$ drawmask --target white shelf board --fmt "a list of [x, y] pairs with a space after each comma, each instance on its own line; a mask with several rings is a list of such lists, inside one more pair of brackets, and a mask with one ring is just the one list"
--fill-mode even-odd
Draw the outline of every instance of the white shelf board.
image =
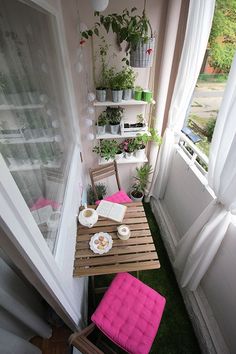
[[[148, 160], [146, 156], [144, 157], [146, 158], [141, 159], [134, 156], [135, 157], [127, 158], [121, 158], [116, 160], [117, 164], [124, 164], [137, 163], [141, 163], [148, 162]], [[99, 160], [99, 165], [102, 165], [110, 162], [111, 161], [107, 162], [101, 162], [100, 158]]]
[[54, 142], [55, 141], [55, 137], [44, 137], [32, 139], [26, 140], [25, 138], [21, 137], [17, 138], [1, 139], [0, 138], [0, 143], [5, 144], [26, 144], [37, 143], [41, 143]]
[[145, 133], [150, 134], [147, 130], [141, 130], [143, 131], [131, 132], [127, 132], [120, 134], [116, 134], [106, 133], [101, 135], [97, 134], [96, 135], [96, 139], [109, 139], [126, 138], [130, 138], [138, 136], [136, 135], [141, 135]]
[[42, 104], [31, 104], [27, 105], [18, 106], [12, 105], [0, 105], [0, 111], [11, 110], [17, 110], [34, 109], [39, 109], [44, 107], [44, 105]]
[[41, 164], [37, 163], [30, 163], [30, 162], [26, 164], [12, 164], [9, 166], [8, 167], [11, 172], [24, 171], [28, 171], [40, 169], [42, 167], [56, 168], [60, 168], [60, 164], [56, 163]]
[[94, 106], [102, 106], [100, 107], [109, 106], [121, 106], [138, 105], [147, 105], [148, 103], [148, 102], [136, 100], [134, 99], [130, 99], [132, 100], [123, 100], [120, 102], [116, 102], [108, 101], [102, 102], [94, 101]]

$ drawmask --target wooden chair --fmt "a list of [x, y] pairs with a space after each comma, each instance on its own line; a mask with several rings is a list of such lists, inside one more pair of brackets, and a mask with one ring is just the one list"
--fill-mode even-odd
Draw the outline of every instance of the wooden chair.
[[121, 190], [121, 188], [118, 173], [117, 164], [115, 160], [114, 162], [108, 163], [106, 164], [93, 169], [91, 169], [89, 170], [91, 181], [92, 187], [97, 201], [98, 199], [98, 197], [96, 189], [96, 182], [97, 182], [105, 178], [115, 175], [117, 183], [118, 189]]

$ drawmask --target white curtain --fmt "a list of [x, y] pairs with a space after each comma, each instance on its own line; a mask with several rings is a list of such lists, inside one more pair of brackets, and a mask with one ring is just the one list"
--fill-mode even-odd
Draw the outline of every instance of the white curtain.
[[[42, 337], [47, 338], [51, 336], [51, 328], [45, 321], [43, 317], [45, 313], [45, 311], [41, 303], [41, 299], [33, 288], [26, 285], [12, 269], [1, 257], [1, 248], [0, 251], [0, 350], [1, 354], [15, 353], [20, 354], [38, 354], [42, 352], [27, 341], [33, 336], [38, 335]], [[0, 237], [5, 237], [2, 233]]]
[[60, 217], [72, 147], [72, 136], [70, 124], [68, 102], [64, 88], [64, 80], [61, 68], [61, 62], [56, 40], [53, 18], [47, 14], [29, 6], [18, 0], [0, 0], [0, 147], [0, 151], [17, 185], [51, 250], [55, 250], [57, 231], [60, 221]]
[[167, 183], [173, 154], [173, 150], [175, 139], [175, 132], [179, 132], [183, 126], [186, 115], [198, 77], [204, 56], [211, 28], [212, 21], [214, 13], [215, 0], [190, 0], [189, 11], [186, 29], [186, 33], [177, 76], [168, 118], [168, 125], [164, 135], [163, 141], [156, 166], [152, 185], [150, 191], [150, 196], [153, 196], [158, 199], [162, 199], [164, 195]]
[[210, 151], [208, 181], [209, 185], [214, 191], [216, 198], [202, 213], [179, 242], [176, 255], [175, 266], [181, 275], [180, 281], [182, 286], [186, 286], [191, 290], [195, 290], [206, 272], [217, 252], [229, 226], [231, 220], [231, 216], [236, 214], [236, 126], [235, 122], [236, 112], [236, 56], [235, 56], [218, 116]]

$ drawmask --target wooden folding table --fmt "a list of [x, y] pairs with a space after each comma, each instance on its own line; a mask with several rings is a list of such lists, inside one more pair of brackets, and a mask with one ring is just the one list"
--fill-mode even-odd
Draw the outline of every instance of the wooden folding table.
[[[160, 265], [155, 247], [143, 206], [141, 202], [124, 204], [128, 207], [122, 223], [128, 225], [131, 231], [131, 236], [128, 240], [123, 241], [117, 237], [117, 227], [121, 224], [106, 218], [100, 218], [93, 228], [86, 228], [79, 224], [78, 227], [74, 266], [74, 277], [101, 275], [114, 273], [136, 271], [154, 269], [158, 269]], [[109, 233], [112, 237], [113, 241], [112, 249], [107, 253], [102, 255], [95, 254], [89, 247], [89, 242], [92, 235], [100, 231]], [[94, 208], [97, 206], [91, 206]]]

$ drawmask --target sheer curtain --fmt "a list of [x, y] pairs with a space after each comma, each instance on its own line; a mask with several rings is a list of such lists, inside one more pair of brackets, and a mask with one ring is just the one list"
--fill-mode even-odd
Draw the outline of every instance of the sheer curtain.
[[169, 112], [168, 123], [163, 139], [163, 141], [156, 166], [152, 185], [149, 194], [157, 199], [162, 199], [164, 195], [168, 179], [173, 153], [173, 149], [175, 141], [175, 132], [179, 132], [182, 128], [197, 80], [205, 53], [210, 32], [214, 12], [215, 0], [197, 0], [199, 1], [190, 0], [189, 11], [186, 29], [186, 33], [182, 53], [170, 108]]
[[181, 273], [181, 286], [187, 286], [191, 290], [195, 290], [203, 277], [216, 254], [230, 224], [232, 215], [236, 215], [236, 126], [235, 122], [236, 110], [236, 56], [235, 56], [229, 76], [227, 85], [219, 112], [211, 146], [209, 161], [208, 183], [215, 193], [216, 198], [202, 213], [179, 242], [176, 255], [175, 266]]
[[70, 114], [65, 92], [61, 66], [61, 59], [57, 43], [54, 19], [51, 15], [16, 0], [0, 0], [0, 151], [33, 216], [52, 251], [55, 249], [57, 232], [59, 226], [67, 173], [73, 137], [70, 126]]

